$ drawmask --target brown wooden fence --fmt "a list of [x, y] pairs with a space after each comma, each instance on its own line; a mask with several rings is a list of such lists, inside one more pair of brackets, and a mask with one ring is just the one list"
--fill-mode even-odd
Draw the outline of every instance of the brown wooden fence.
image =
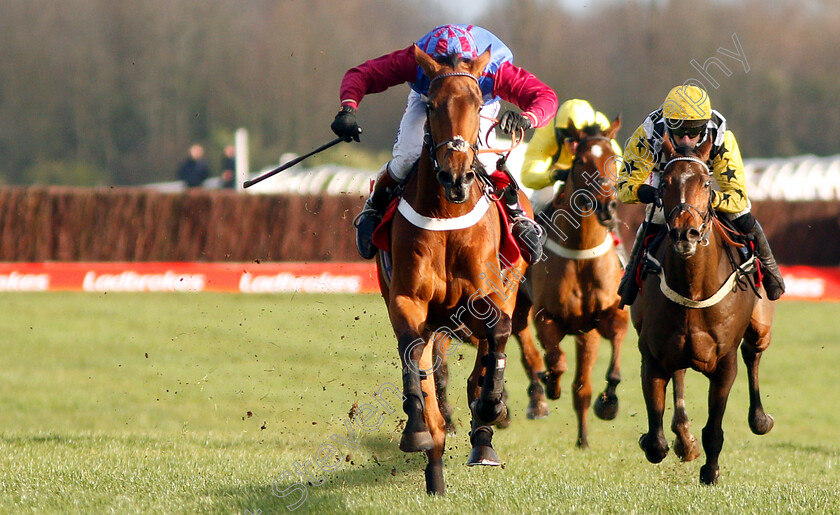
[[[200, 190], [174, 194], [139, 188], [113, 188], [91, 189], [55, 187], [1, 187], [0, 192], [0, 262], [78, 261], [207, 261], [211, 262], [276, 261], [357, 261], [351, 220], [362, 206], [362, 199], [356, 196], [253, 195], [217, 190]], [[780, 262], [789, 265], [840, 266], [840, 202], [754, 202], [753, 212], [764, 227]], [[622, 234], [629, 247], [634, 231], [643, 218], [640, 206], [621, 206]]]

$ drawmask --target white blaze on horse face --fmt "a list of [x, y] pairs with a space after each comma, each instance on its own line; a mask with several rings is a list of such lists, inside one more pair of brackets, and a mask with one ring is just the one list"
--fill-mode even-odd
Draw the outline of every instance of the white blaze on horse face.
[[596, 158], [600, 158], [603, 154], [603, 150], [601, 146], [597, 145], [591, 147], [590, 152], [592, 156]]
[[446, 148], [451, 151], [468, 153], [470, 148], [470, 144], [460, 135], [456, 135], [446, 144]]

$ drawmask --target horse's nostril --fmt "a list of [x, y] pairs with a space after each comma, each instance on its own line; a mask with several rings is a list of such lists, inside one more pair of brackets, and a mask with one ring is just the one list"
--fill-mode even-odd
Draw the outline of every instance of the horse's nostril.
[[453, 184], [453, 180], [451, 174], [445, 171], [440, 171], [437, 175], [438, 181], [443, 185], [449, 185]]
[[465, 181], [469, 183], [473, 182], [475, 180], [476, 176], [475, 172], [471, 171], [469, 171], [465, 173]]
[[686, 233], [686, 237], [687, 241], [691, 242], [695, 242], [699, 240], [701, 235], [700, 231], [698, 229], [694, 228], [690, 228]]
[[615, 200], [610, 200], [608, 204], [608, 209], [610, 212], [614, 212], [617, 208], [617, 201]]
[[678, 229], [674, 228], [669, 231], [669, 236], [672, 241], [679, 241], [680, 237], [680, 232]]

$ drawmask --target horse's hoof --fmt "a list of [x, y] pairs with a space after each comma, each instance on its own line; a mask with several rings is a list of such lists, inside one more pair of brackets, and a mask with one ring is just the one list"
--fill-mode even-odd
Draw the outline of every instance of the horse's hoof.
[[768, 433], [774, 426], [774, 419], [770, 414], [765, 414], [765, 416], [761, 418], [750, 418], [749, 423], [752, 432], [757, 435], [763, 435]]
[[707, 464], [702, 466], [700, 472], [700, 480], [702, 484], [709, 485], [716, 485], [719, 475], [719, 468], [717, 465], [711, 466]]
[[501, 463], [499, 458], [492, 446], [480, 445], [479, 446], [473, 447], [468, 458], [467, 465], [471, 467], [476, 465], [489, 466], [499, 466]]
[[578, 449], [585, 450], [589, 448], [588, 440], [586, 437], [582, 437], [577, 439], [576, 445]]
[[680, 438], [676, 438], [673, 446], [675, 454], [679, 457], [682, 462], [688, 462], [692, 461], [700, 456], [700, 446], [698, 441], [694, 435], [689, 434], [690, 438], [689, 443], [689, 447], [684, 446], [682, 441]]
[[614, 394], [607, 394], [606, 392], [602, 392], [597, 398], [594, 404], [594, 412], [601, 420], [613, 420], [617, 416], [618, 410], [618, 397]]
[[447, 435], [450, 436], [457, 434], [457, 425], [453, 422], [455, 421], [447, 421], [445, 424], [445, 430]]
[[434, 448], [434, 443], [430, 432], [428, 430], [419, 432], [403, 433], [399, 445], [400, 450], [404, 452], [419, 452], [428, 451]]
[[664, 441], [659, 443], [659, 445], [651, 444], [649, 436], [648, 434], [643, 434], [639, 440], [639, 444], [649, 462], [656, 464], [661, 462], [666, 456], [669, 450], [667, 445]]
[[545, 400], [541, 400], [536, 402], [532, 400], [527, 409], [526, 415], [528, 419], [535, 420], [540, 419], [547, 418], [549, 414], [549, 409], [548, 404]]

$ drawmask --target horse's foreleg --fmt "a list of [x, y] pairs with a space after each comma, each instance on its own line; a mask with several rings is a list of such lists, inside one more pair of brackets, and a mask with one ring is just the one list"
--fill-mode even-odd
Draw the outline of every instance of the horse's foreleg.
[[434, 365], [424, 369], [419, 365], [425, 349], [431, 344], [421, 335], [421, 329], [425, 323], [426, 311], [414, 301], [405, 297], [397, 297], [389, 310], [393, 327], [397, 335], [398, 349], [402, 364], [403, 393], [404, 397], [403, 408], [408, 418], [400, 442], [400, 449], [406, 452], [415, 452], [431, 450], [433, 446], [432, 437], [424, 419], [425, 400], [420, 381], [433, 372]]
[[[481, 389], [478, 398], [471, 400], [470, 407], [472, 415], [471, 432], [471, 439], [472, 449], [468, 461], [468, 465], [499, 465], [500, 461], [492, 445], [493, 428], [490, 426], [506, 418], [507, 409], [503, 401], [504, 381], [504, 373], [506, 366], [505, 344], [511, 333], [511, 319], [506, 313], [499, 313], [499, 317], [492, 326], [487, 325], [487, 352], [477, 356], [484, 371], [481, 381]], [[478, 350], [482, 351], [483, 345], [480, 345]]]
[[537, 313], [534, 319], [538, 337], [545, 351], [545, 360], [546, 370], [541, 378], [546, 386], [546, 394], [549, 399], [555, 400], [560, 398], [561, 392], [560, 378], [567, 369], [566, 357], [559, 344], [565, 335], [560, 329], [555, 321], [544, 311]]
[[578, 436], [576, 444], [580, 448], [588, 448], [588, 433], [587, 428], [588, 410], [591, 403], [592, 388], [591, 379], [591, 373], [597, 357], [597, 353], [600, 341], [600, 334], [593, 330], [575, 338], [576, 344], [576, 367], [572, 387], [573, 406], [578, 419]]
[[618, 412], [618, 400], [616, 392], [617, 386], [621, 381], [620, 360], [622, 345], [627, 331], [629, 314], [624, 310], [616, 309], [612, 310], [609, 316], [599, 325], [599, 332], [611, 342], [611, 357], [606, 376], [607, 385], [605, 390], [599, 395], [595, 402], [594, 411], [597, 416], [604, 420], [613, 420]]
[[[444, 485], [442, 456], [445, 448], [446, 432], [446, 422], [441, 406], [438, 402], [437, 379], [437, 372], [445, 367], [445, 363], [438, 362], [434, 375], [427, 375], [421, 382], [422, 393], [426, 399], [424, 413], [424, 419], [432, 438], [433, 447], [426, 451], [428, 462], [425, 470], [426, 492], [433, 495], [443, 495], [445, 491]], [[424, 370], [433, 369], [436, 358], [432, 345], [428, 345], [424, 350], [419, 365]]]
[[644, 451], [647, 459], [652, 463], [660, 463], [665, 457], [669, 449], [664, 435], [662, 419], [665, 407], [665, 392], [669, 376], [648, 352], [642, 349], [642, 368], [641, 372], [642, 388], [646, 406], [648, 419], [648, 432], [640, 437], [639, 444]]
[[689, 427], [690, 423], [685, 406], [684, 393], [684, 382], [686, 370], [682, 369], [673, 373], [673, 385], [674, 413], [671, 426], [672, 431], [676, 434], [674, 445], [674, 452], [680, 457], [681, 461], [686, 462], [696, 459], [700, 454], [700, 450], [699, 443], [694, 435], [690, 433]]
[[724, 433], [722, 427], [722, 422], [729, 394], [736, 375], [737, 359], [737, 353], [731, 352], [719, 360], [716, 370], [709, 376], [710, 384], [708, 414], [707, 422], [702, 431], [702, 442], [706, 457], [706, 462], [700, 469], [700, 481], [704, 484], [715, 484], [719, 475], [718, 458], [724, 442]]
[[751, 324], [746, 333], [741, 348], [742, 356], [747, 369], [749, 390], [749, 409], [748, 420], [750, 428], [754, 434], [762, 435], [767, 433], [773, 428], [774, 422], [773, 417], [765, 412], [762, 405], [759, 389], [759, 364], [763, 351], [769, 344], [771, 335], [769, 326]]

